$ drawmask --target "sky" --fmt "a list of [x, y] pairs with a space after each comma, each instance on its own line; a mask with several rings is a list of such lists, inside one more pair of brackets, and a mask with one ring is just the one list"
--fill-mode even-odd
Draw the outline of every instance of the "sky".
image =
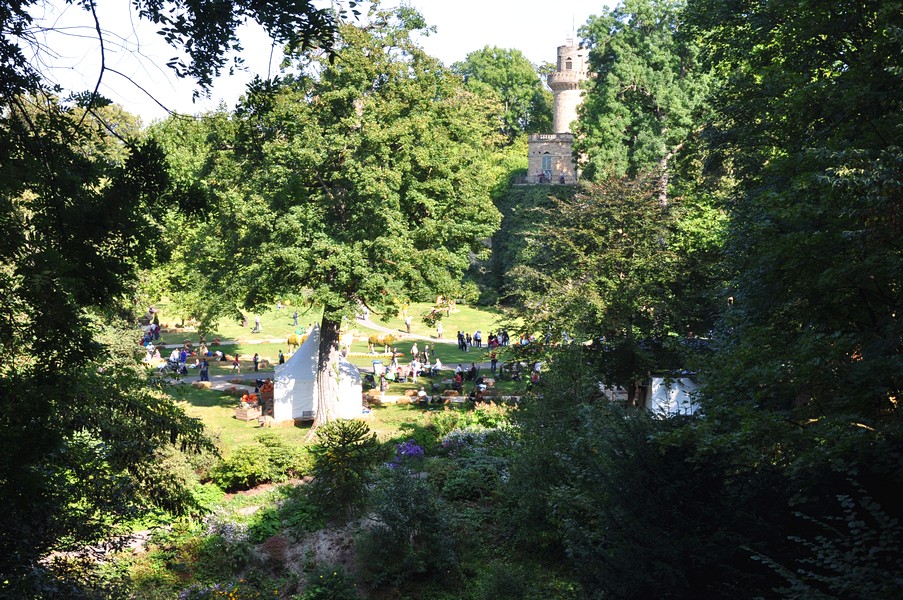
[[[210, 99], [192, 100], [193, 83], [177, 78], [165, 64], [176, 53], [154, 31], [151, 25], [137, 20], [127, 0], [98, 0], [98, 14], [105, 33], [105, 64], [119, 73], [105, 73], [100, 92], [141, 117], [145, 124], [166, 116], [166, 109], [191, 114], [213, 109], [222, 103], [228, 108], [233, 107], [254, 74], [275, 75], [280, 58], [279, 50], [272, 53], [269, 40], [260, 28], [244, 27], [241, 32], [246, 71], [222, 76], [215, 81]], [[435, 25], [437, 32], [419, 40], [426, 51], [448, 65], [487, 45], [521, 50], [532, 63], [554, 62], [557, 48], [594, 14], [599, 14], [612, 0], [559, 0], [554, 3], [532, 0], [407, 0], [408, 4], [418, 9], [430, 25]], [[66, 89], [78, 91], [93, 90], [99, 72], [100, 54], [93, 23], [84, 11], [61, 0], [52, 0], [37, 7], [46, 23], [55, 28], [35, 33], [45, 50], [38, 52], [29, 49], [33, 63], [41, 65], [44, 72]], [[393, 6], [392, 0], [384, 0], [384, 6]]]

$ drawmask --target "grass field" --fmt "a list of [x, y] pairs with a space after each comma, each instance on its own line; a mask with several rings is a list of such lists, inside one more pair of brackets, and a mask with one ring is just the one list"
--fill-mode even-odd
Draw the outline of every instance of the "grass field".
[[265, 431], [273, 431], [287, 442], [302, 444], [309, 431], [309, 427], [286, 427], [267, 429], [261, 428], [256, 421], [242, 421], [234, 418], [235, 409], [238, 405], [238, 398], [213, 390], [198, 389], [187, 385], [176, 385], [171, 394], [183, 407], [188, 415], [199, 419], [204, 423], [207, 433], [216, 440], [223, 454], [227, 456], [232, 448], [252, 442], [256, 436]]
[[[256, 313], [246, 313], [247, 325], [243, 327], [237, 319], [223, 318], [207, 337], [208, 342], [213, 339], [246, 341], [256, 339], [287, 338], [291, 333], [304, 332], [309, 324], [320, 322], [321, 311], [302, 307], [297, 308], [299, 315], [297, 328], [293, 324], [293, 314], [296, 308], [291, 306], [278, 310], [274, 307], [260, 314], [262, 332], [252, 333]], [[186, 340], [196, 344], [199, 342], [199, 333], [191, 331], [165, 332], [161, 335], [161, 341], [167, 344], [180, 343]], [[176, 327], [181, 321], [181, 317], [169, 312], [169, 303], [161, 302], [156, 305], [161, 326]]]
[[[457, 305], [450, 315], [444, 316], [441, 320], [443, 327], [443, 337], [454, 341], [458, 330], [472, 334], [478, 330], [482, 331], [484, 344], [488, 339], [488, 335], [504, 326], [513, 327], [510, 320], [503, 311], [493, 308], [462, 305]], [[431, 303], [412, 303], [407, 310], [412, 319], [412, 333], [425, 336], [436, 337], [438, 329], [423, 322], [423, 317], [428, 314], [433, 306]], [[371, 320], [380, 325], [402, 332], [406, 331], [404, 316], [400, 314], [391, 316], [385, 315], [371, 315]]]
[[[238, 322], [225, 321], [216, 328], [216, 332], [207, 336], [210, 351], [220, 350], [227, 354], [231, 360], [224, 362], [211, 362], [210, 375], [229, 374], [232, 368], [231, 359], [236, 353], [241, 354], [242, 374], [253, 372], [251, 358], [255, 352], [274, 365], [281, 349], [288, 357], [289, 348], [283, 340], [296, 331], [304, 332], [308, 324], [317, 322], [320, 316], [319, 311], [310, 311], [299, 315], [299, 329], [292, 326], [294, 308], [288, 307], [281, 310], [273, 309], [261, 315], [262, 333], [252, 335], [253, 315], [249, 319], [249, 326], [242, 328]], [[487, 363], [491, 360], [488, 348], [471, 348], [469, 352], [460, 351], [454, 343], [438, 343], [434, 340], [398, 339], [393, 345], [401, 354], [401, 364], [410, 362], [412, 345], [416, 342], [419, 350], [429, 343], [432, 353], [431, 361], [438, 357], [444, 365], [453, 369], [458, 364]], [[495, 331], [504, 318], [503, 312], [491, 308], [460, 306], [448, 317], [444, 318], [445, 338], [454, 342], [458, 330], [473, 332], [478, 329], [482, 331], [485, 345], [490, 331]], [[367, 337], [380, 331], [371, 329], [356, 321], [351, 328], [356, 340], [352, 345], [349, 360], [358, 367], [370, 368], [375, 358], [388, 362], [385, 357], [368, 355]], [[408, 309], [413, 318], [411, 333], [435, 337], [435, 331], [422, 322], [420, 315], [429, 312], [430, 303], [411, 304]], [[161, 343], [171, 344], [189, 341], [196, 345], [199, 341], [199, 334], [192, 332], [172, 332], [161, 335]], [[400, 315], [382, 320], [376, 315], [370, 315], [376, 323], [396, 330], [399, 337], [404, 334], [404, 320]], [[167, 304], [161, 302], [158, 306], [161, 324], [171, 324], [177, 320], [166, 316]], [[211, 343], [214, 338], [237, 343], [215, 345]], [[261, 371], [265, 375], [274, 371], [271, 365]], [[504, 351], [499, 351], [498, 356], [500, 363], [505, 361]], [[263, 342], [276, 338], [278, 343]]]
[[[321, 313], [320, 309], [299, 308], [298, 328], [293, 325], [294, 306], [278, 310], [274, 307], [260, 314], [262, 331], [258, 333], [252, 333], [255, 314], [245, 314], [249, 322], [243, 328], [237, 319], [222, 319], [207, 337], [208, 342], [216, 338], [223, 340], [233, 340], [242, 343], [247, 341], [286, 338], [293, 333], [304, 333], [309, 325], [320, 321]], [[505, 325], [509, 326], [509, 333], [514, 334], [504, 312], [488, 307], [463, 306], [459, 305], [450, 315], [442, 319], [445, 339], [455, 341], [458, 329], [472, 334], [477, 330], [482, 331], [484, 343], [488, 340], [488, 335]], [[428, 314], [432, 305], [428, 303], [413, 303], [407, 309], [412, 318], [412, 334], [436, 338], [436, 329], [422, 321], [422, 316]], [[401, 333], [405, 332], [404, 317], [400, 314], [392, 316], [371, 314], [371, 321]], [[172, 332], [162, 333], [161, 340], [167, 344], [180, 343], [187, 340], [195, 344], [199, 343], [199, 333], [191, 331]], [[170, 306], [165, 301], [156, 305], [161, 325], [173, 327], [181, 322], [181, 317], [168, 312]], [[365, 327], [358, 321], [351, 326], [365, 335], [376, 332]]]
[[[273, 432], [289, 444], [305, 445], [310, 431], [309, 425], [271, 428], [261, 428], [256, 421], [243, 421], [233, 418], [238, 402], [238, 398], [213, 390], [204, 390], [185, 385], [176, 385], [171, 393], [184, 409], [188, 415], [199, 419], [204, 423], [207, 433], [216, 440], [219, 447], [224, 456], [228, 456], [235, 448], [251, 443], [260, 433]], [[466, 407], [438, 407], [422, 408], [414, 404], [387, 404], [374, 406], [367, 424], [383, 441], [397, 436], [402, 425], [406, 423], [422, 423], [429, 413], [444, 410], [466, 410]]]

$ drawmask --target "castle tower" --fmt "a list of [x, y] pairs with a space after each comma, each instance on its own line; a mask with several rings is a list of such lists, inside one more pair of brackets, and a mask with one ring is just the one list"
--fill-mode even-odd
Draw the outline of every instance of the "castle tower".
[[547, 82], [554, 95], [554, 133], [530, 135], [528, 139], [528, 183], [556, 183], [575, 184], [577, 179], [576, 165], [572, 153], [574, 137], [570, 125], [578, 118], [577, 110], [582, 100], [581, 82], [588, 78], [587, 65], [587, 50], [579, 47], [572, 39], [567, 39], [566, 43], [557, 49], [557, 70], [548, 75]]
[[587, 79], [587, 50], [575, 45], [573, 39], [568, 39], [565, 45], [559, 46], [557, 50], [557, 70], [547, 76], [547, 82], [554, 95], [554, 133], [571, 133], [571, 123], [577, 119], [577, 109], [582, 100], [581, 82]]

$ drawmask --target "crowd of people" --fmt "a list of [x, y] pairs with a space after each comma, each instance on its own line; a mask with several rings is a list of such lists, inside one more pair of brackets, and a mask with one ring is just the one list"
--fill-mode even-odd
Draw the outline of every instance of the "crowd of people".
[[[458, 349], [469, 353], [470, 347], [483, 348], [483, 338], [481, 330], [476, 330], [472, 335], [468, 332], [457, 331]], [[496, 333], [490, 333], [488, 334], [486, 347], [493, 350], [499, 347], [504, 347], [509, 345], [509, 337], [506, 330], [501, 330]]]
[[[463, 395], [469, 390], [469, 397], [481, 396], [486, 387], [485, 378], [498, 376], [504, 379], [522, 380], [525, 374], [534, 384], [539, 380], [539, 363], [531, 365], [505, 364], [506, 372], [500, 368], [499, 349], [508, 346], [511, 342], [507, 330], [500, 329], [485, 336], [480, 329], [473, 332], [457, 331], [458, 349], [467, 353], [472, 348], [487, 349], [481, 355], [488, 360], [488, 371], [484, 377], [477, 362], [457, 364], [450, 381], [430, 382], [433, 391], [438, 390], [442, 382]], [[190, 342], [172, 350], [168, 356], [161, 359], [160, 348], [154, 343], [160, 340], [159, 320], [155, 312], [151, 310], [148, 315], [148, 324], [145, 328], [141, 342], [147, 353], [145, 358], [147, 362], [161, 362], [160, 371], [170, 370], [185, 374], [196, 368], [200, 381], [209, 381], [210, 361], [231, 362], [231, 373], [240, 375], [243, 364], [238, 354], [231, 356], [220, 350], [210, 351], [203, 341], [195, 351]], [[367, 379], [385, 391], [391, 382], [418, 383], [423, 377], [434, 378], [441, 377], [445, 367], [435, 353], [436, 344], [428, 340], [415, 340], [410, 349], [410, 360], [403, 364], [401, 360], [403, 354], [393, 347], [391, 362], [379, 372]], [[256, 351], [250, 361], [255, 373], [260, 371], [262, 359]], [[529, 344], [532, 340], [531, 336], [523, 335], [515, 339], [515, 344]], [[253, 333], [261, 330], [260, 315], [254, 318]], [[278, 364], [284, 364], [287, 357], [279, 349]], [[297, 324], [299, 315], [297, 310], [290, 315], [293, 325]], [[406, 328], [410, 327], [410, 316], [405, 322]], [[247, 319], [243, 317], [243, 325], [247, 326]], [[441, 320], [436, 330], [441, 332]], [[309, 324], [308, 332], [314, 328]], [[276, 308], [287, 308], [283, 305]]]

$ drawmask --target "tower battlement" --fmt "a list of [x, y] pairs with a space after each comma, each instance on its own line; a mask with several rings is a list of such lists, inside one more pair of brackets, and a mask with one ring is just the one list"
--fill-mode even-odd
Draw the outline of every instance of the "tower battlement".
[[568, 43], [557, 48], [557, 70], [547, 76], [547, 82], [554, 95], [554, 133], [570, 132], [570, 124], [577, 119], [577, 109], [582, 100], [581, 82], [588, 78], [588, 51], [574, 44], [570, 39]]

